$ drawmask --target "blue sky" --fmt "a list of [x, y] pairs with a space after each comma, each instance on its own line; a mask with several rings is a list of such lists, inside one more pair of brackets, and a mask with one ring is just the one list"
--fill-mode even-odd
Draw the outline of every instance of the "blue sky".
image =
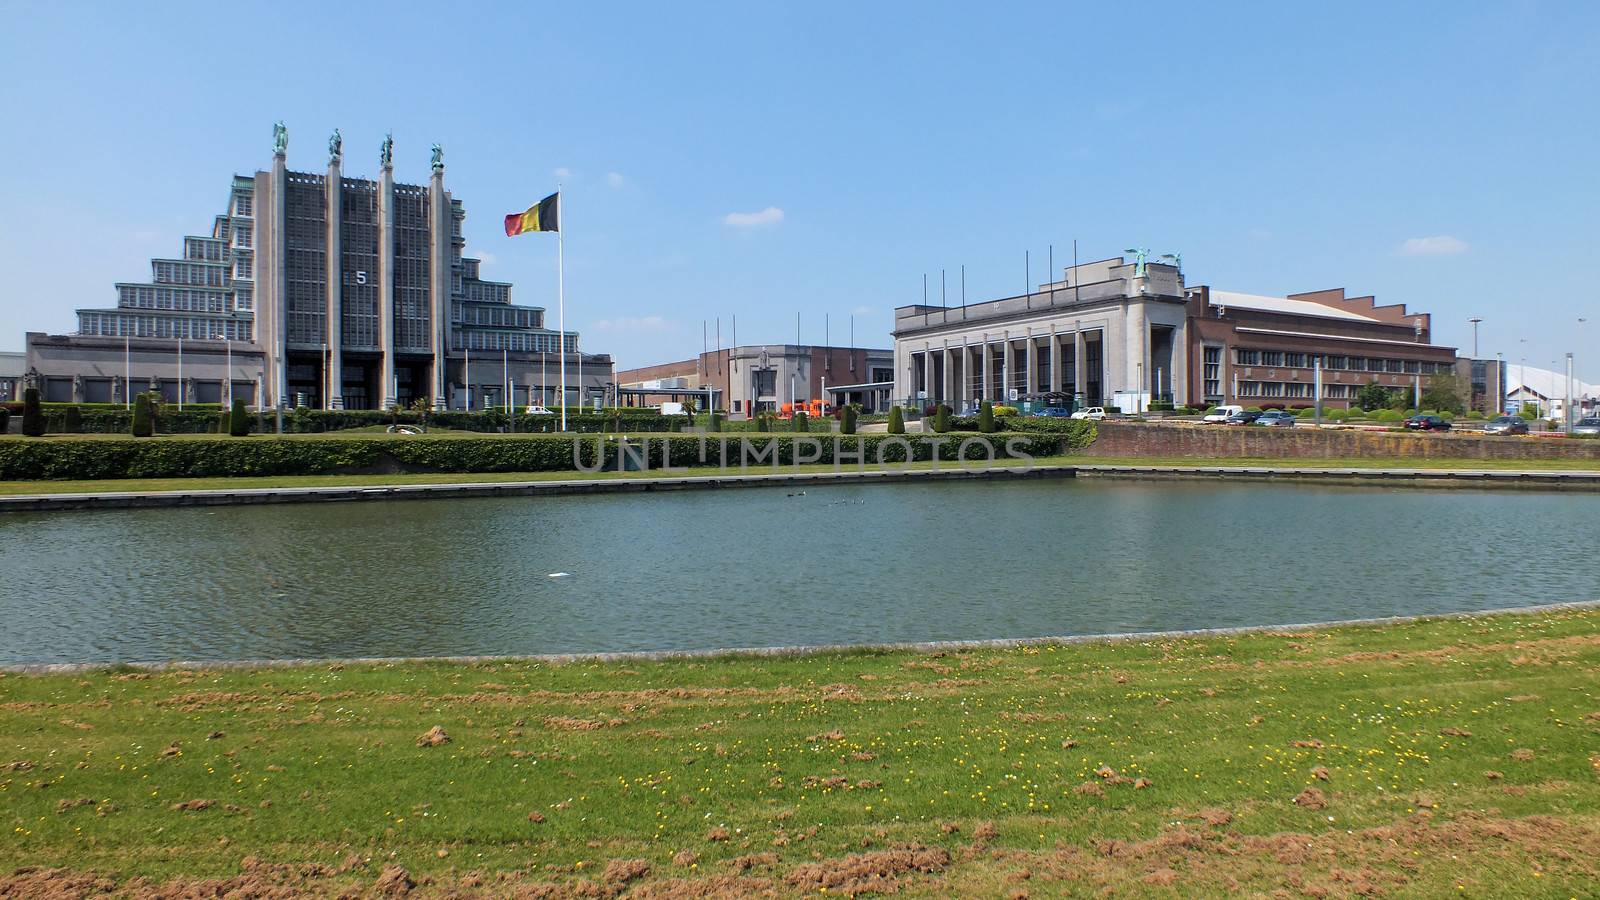
[[288, 122], [290, 167], [320, 171], [330, 130], [343, 129], [347, 174], [374, 176], [383, 132], [393, 130], [398, 178], [424, 180], [430, 142], [444, 145], [448, 185], [467, 206], [468, 251], [484, 257], [486, 277], [515, 282], [514, 300], [555, 308], [555, 242], [548, 235], [505, 239], [499, 221], [566, 182], [568, 324], [624, 367], [670, 360], [700, 350], [702, 321], [720, 318], [724, 341], [777, 341], [822, 341], [825, 314], [840, 344], [853, 314], [857, 343], [887, 346], [893, 306], [919, 301], [924, 272], [936, 303], [942, 267], [954, 302], [963, 263], [969, 300], [1021, 291], [1026, 250], [1041, 282], [1049, 244], [1058, 264], [1116, 254], [1130, 245], [1182, 253], [1188, 283], [1273, 294], [1336, 287], [1435, 313], [1436, 341], [1471, 349], [1469, 316], [1483, 317], [1481, 351], [1544, 366], [1572, 350], [1589, 380], [1600, 380], [1600, 3], [838, 4], [103, 4], [0, 2], [0, 98], [7, 182], [0, 208], [0, 349], [20, 349], [24, 330], [71, 331], [76, 307], [113, 305], [112, 282], [145, 278], [150, 256], [176, 254], [181, 234], [205, 231], [226, 197], [229, 176], [268, 164], [273, 120]]

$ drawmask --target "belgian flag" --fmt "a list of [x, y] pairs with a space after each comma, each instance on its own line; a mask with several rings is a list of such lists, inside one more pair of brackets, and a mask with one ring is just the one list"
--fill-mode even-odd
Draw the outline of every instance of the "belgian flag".
[[515, 236], [526, 233], [539, 232], [559, 232], [559, 190], [523, 212], [510, 214], [505, 217], [505, 232], [507, 236]]

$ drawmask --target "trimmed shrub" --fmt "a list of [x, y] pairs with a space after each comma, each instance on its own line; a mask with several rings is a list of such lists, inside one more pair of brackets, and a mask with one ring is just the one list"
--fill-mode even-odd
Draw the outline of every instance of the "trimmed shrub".
[[1121, 407], [1117, 406], [1108, 406], [1110, 405], [1101, 407], [1109, 415], [1122, 413]]
[[994, 408], [987, 399], [981, 402], [978, 414], [978, 432], [986, 434], [993, 433], [997, 430], [995, 420]]
[[231, 425], [231, 415], [230, 411], [223, 409], [218, 412], [216, 421], [213, 426], [212, 431], [217, 434], [222, 435], [226, 435], [230, 433]]
[[770, 432], [770, 427], [768, 417], [764, 415], [758, 414], [756, 418], [757, 428], [757, 432]]
[[718, 432], [722, 431], [723, 425], [723, 418], [720, 412], [714, 411], [710, 414], [708, 429], [712, 432]]
[[234, 398], [229, 416], [228, 434], [235, 437], [241, 437], [249, 434], [251, 422], [242, 398]]
[[1019, 411], [1017, 408], [1002, 404], [993, 407], [993, 414], [997, 416], [1013, 416], [1017, 415]]
[[807, 414], [803, 412], [797, 412], [793, 414], [792, 423], [792, 430], [797, 433], [804, 433], [809, 431], [809, 420]]
[[951, 429], [951, 407], [947, 404], [939, 404], [936, 410], [933, 421], [932, 426], [935, 433], [948, 433]]
[[46, 423], [41, 409], [39, 392], [37, 388], [29, 388], [25, 391], [22, 427], [23, 434], [29, 436], [43, 436], [46, 432]]
[[0, 405], [0, 435], [8, 433], [11, 416], [11, 412], [9, 408]]
[[1297, 418], [1313, 418], [1316, 414], [1316, 410], [1311, 407], [1308, 407], [1300, 409], [1296, 413]]
[[64, 425], [63, 432], [71, 434], [78, 434], [83, 432], [83, 416], [81, 410], [75, 405], [67, 408], [64, 414]]
[[858, 414], [856, 408], [853, 404], [847, 404], [841, 408], [841, 433], [849, 435], [857, 434], [857, 418]]
[[1536, 405], [1531, 403], [1525, 403], [1516, 415], [1526, 420], [1531, 421], [1539, 419], [1538, 409]]
[[148, 392], [141, 392], [135, 396], [133, 406], [133, 416], [131, 424], [131, 434], [135, 437], [148, 437], [154, 435], [154, 422], [151, 405], [151, 400]]
[[1483, 420], [1485, 417], [1483, 413], [1475, 409], [1467, 412], [1464, 419], [1475, 421]]
[[1175, 406], [1172, 402], [1166, 401], [1152, 401], [1147, 408], [1148, 411], [1157, 412], [1170, 412], [1175, 410]]
[[[467, 473], [573, 471], [575, 452], [581, 466], [615, 468], [621, 438], [598, 435], [580, 438], [534, 435], [517, 437], [353, 438], [321, 437], [240, 441], [201, 438], [179, 441], [106, 440], [0, 441], [0, 480], [147, 478], [299, 475], [376, 471]], [[931, 460], [935, 447], [941, 460], [957, 461], [963, 441], [975, 440], [972, 436], [925, 437], [915, 440], [878, 435], [807, 437], [783, 434], [748, 438], [753, 456], [745, 455], [742, 441], [695, 436], [628, 439], [631, 446], [644, 448], [650, 467], [717, 465], [725, 459], [731, 469], [793, 465], [802, 440], [821, 449], [821, 458], [811, 459], [812, 449], [805, 451], [808, 461], [833, 463], [836, 453], [861, 453], [856, 459], [868, 463], [905, 461], [908, 447], [913, 461]], [[1070, 439], [1054, 434], [1005, 434], [986, 438], [996, 460], [1026, 454], [1037, 457], [1059, 454]], [[964, 457], [971, 462], [985, 458], [988, 454], [970, 447]]]
[[898, 406], [894, 406], [890, 409], [887, 427], [887, 433], [892, 434], [905, 434], [905, 428], [902, 409]]
[[1390, 423], [1401, 422], [1407, 417], [1400, 412], [1390, 409], [1381, 409], [1372, 414], [1372, 418], [1376, 421], [1383, 423]]

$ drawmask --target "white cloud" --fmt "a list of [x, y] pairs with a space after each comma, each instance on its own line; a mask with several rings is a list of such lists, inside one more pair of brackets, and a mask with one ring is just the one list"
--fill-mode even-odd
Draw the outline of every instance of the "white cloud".
[[492, 265], [498, 261], [498, 257], [487, 251], [477, 249], [473, 249], [462, 254], [467, 258], [479, 259], [481, 263], [487, 265]]
[[624, 176], [616, 172], [609, 172], [606, 177], [610, 187], [614, 189], [621, 189], [625, 184], [625, 180]]
[[595, 331], [613, 333], [661, 333], [673, 330], [674, 326], [662, 316], [656, 315], [639, 317], [620, 317], [609, 319], [602, 319], [595, 322], [591, 328]]
[[1436, 235], [1432, 236], [1407, 239], [1396, 249], [1396, 254], [1402, 256], [1437, 256], [1462, 254], [1468, 250], [1468, 243], [1451, 235]]
[[724, 224], [732, 227], [741, 228], [772, 227], [782, 223], [785, 217], [784, 211], [780, 208], [774, 206], [770, 206], [762, 210], [755, 212], [731, 212], [724, 217]]
[[552, 171], [553, 178], [562, 179], [568, 179], [573, 177], [573, 172], [569, 168], [563, 167], [559, 167]]
[[851, 312], [854, 316], [866, 316], [870, 315], [875, 311], [872, 307], [863, 305], [854, 307]]

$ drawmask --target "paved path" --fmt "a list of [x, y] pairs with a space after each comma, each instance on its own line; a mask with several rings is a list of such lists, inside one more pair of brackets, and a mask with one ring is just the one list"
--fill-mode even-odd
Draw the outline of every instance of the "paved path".
[[133, 508], [468, 497], [553, 495], [640, 492], [738, 487], [988, 479], [1057, 478], [1216, 479], [1295, 481], [1306, 483], [1380, 483], [1418, 487], [1520, 488], [1600, 491], [1600, 470], [1503, 470], [1315, 467], [1311, 466], [1098, 465], [1051, 464], [1028, 467], [963, 468], [953, 463], [938, 469], [876, 470], [847, 467], [825, 472], [743, 471], [736, 468], [713, 475], [632, 477], [518, 481], [409, 484], [385, 486], [354, 486], [243, 488], [134, 492], [56, 493], [0, 496], [0, 513], [78, 509]]

